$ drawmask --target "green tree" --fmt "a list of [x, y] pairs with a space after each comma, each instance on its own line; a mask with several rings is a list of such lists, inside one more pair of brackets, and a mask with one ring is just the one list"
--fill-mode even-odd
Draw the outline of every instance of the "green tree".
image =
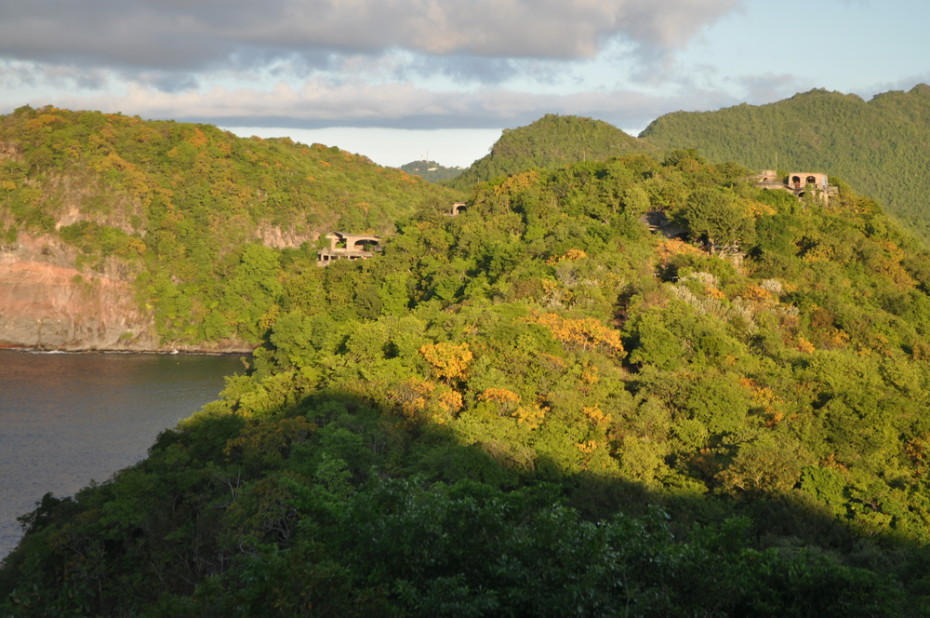
[[682, 218], [693, 240], [701, 240], [707, 243], [713, 251], [724, 251], [753, 243], [755, 236], [755, 221], [741, 209], [732, 195], [718, 189], [699, 189], [690, 195], [687, 206], [682, 210]]

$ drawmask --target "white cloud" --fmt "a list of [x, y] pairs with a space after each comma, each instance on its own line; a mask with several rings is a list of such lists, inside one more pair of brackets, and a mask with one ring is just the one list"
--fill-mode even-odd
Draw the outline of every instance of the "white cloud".
[[163, 118], [204, 121], [222, 125], [309, 128], [340, 126], [358, 126], [412, 128], [504, 128], [529, 123], [547, 113], [577, 114], [597, 117], [623, 127], [641, 127], [668, 109], [708, 107], [735, 102], [724, 94], [710, 90], [690, 94], [686, 97], [661, 97], [621, 90], [539, 94], [504, 88], [483, 88], [470, 91], [438, 91], [422, 88], [411, 82], [372, 84], [364, 82], [335, 82], [322, 79], [310, 79], [296, 87], [284, 81], [267, 90], [215, 86], [207, 90], [191, 89], [170, 93], [138, 84], [130, 84], [123, 93], [88, 96], [62, 95], [51, 101], [7, 102], [10, 107], [25, 103], [38, 104], [51, 103], [64, 108], [116, 111], [154, 119]]

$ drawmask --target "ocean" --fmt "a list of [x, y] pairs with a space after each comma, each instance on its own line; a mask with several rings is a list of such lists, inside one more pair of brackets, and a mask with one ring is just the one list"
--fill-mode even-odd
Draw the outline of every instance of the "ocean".
[[12, 551], [22, 534], [16, 518], [32, 509], [47, 491], [61, 498], [72, 494], [92, 482], [104, 482], [119, 470], [143, 459], [158, 434], [197, 411], [202, 405], [217, 398], [224, 385], [224, 377], [245, 371], [241, 357], [229, 356], [167, 355], [86, 353], [78, 354], [46, 353], [0, 350], [0, 558]]

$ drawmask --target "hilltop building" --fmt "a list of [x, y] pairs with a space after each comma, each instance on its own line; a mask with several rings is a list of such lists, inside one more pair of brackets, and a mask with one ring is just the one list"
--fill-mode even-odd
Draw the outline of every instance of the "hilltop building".
[[838, 187], [829, 184], [829, 180], [827, 174], [812, 172], [791, 172], [785, 177], [779, 177], [775, 170], [764, 170], [754, 178], [755, 184], [761, 188], [773, 190], [777, 189], [791, 192], [800, 199], [810, 193], [827, 203], [830, 197], [835, 196], [838, 192]]
[[[336, 260], [352, 260], [365, 259], [375, 256], [382, 248], [382, 239], [378, 236], [366, 234], [359, 234], [340, 232], [331, 232], [325, 235], [329, 242], [329, 247], [321, 249], [317, 252], [317, 266], [324, 267]], [[456, 216], [467, 211], [467, 204], [463, 202], [454, 202], [446, 213], [449, 216]]]
[[343, 259], [353, 260], [370, 258], [381, 250], [381, 240], [378, 236], [362, 234], [352, 234], [340, 232], [331, 232], [325, 236], [330, 242], [330, 247], [318, 251], [317, 266], [323, 267], [329, 265], [332, 261]]

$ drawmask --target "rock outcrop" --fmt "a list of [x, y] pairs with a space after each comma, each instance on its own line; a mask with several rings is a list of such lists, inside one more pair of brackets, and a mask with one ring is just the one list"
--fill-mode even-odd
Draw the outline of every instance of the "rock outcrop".
[[51, 238], [37, 238], [21, 235], [15, 244], [0, 250], [0, 346], [64, 350], [137, 350], [156, 351], [160, 349], [152, 318], [140, 310], [135, 300], [132, 282], [97, 273], [82, 272], [68, 265], [75, 262], [68, 251]]
[[75, 350], [99, 349], [104, 350], [148, 350], [157, 348], [157, 340], [151, 335], [152, 327], [151, 320], [140, 314], [134, 305], [130, 284], [103, 277], [85, 278], [79, 271], [34, 261], [6, 263], [0, 264], [0, 288], [4, 291], [0, 298], [0, 345], [46, 349]]
[[194, 346], [161, 341], [157, 333], [152, 315], [140, 308], [135, 296], [133, 269], [121, 262], [108, 263], [99, 271], [76, 270], [76, 251], [53, 236], [34, 237], [21, 233], [16, 242], [0, 249], [0, 347], [6, 347], [69, 351], [133, 351], [140, 352], [249, 353], [254, 347], [243, 341], [227, 340], [209, 342]]

